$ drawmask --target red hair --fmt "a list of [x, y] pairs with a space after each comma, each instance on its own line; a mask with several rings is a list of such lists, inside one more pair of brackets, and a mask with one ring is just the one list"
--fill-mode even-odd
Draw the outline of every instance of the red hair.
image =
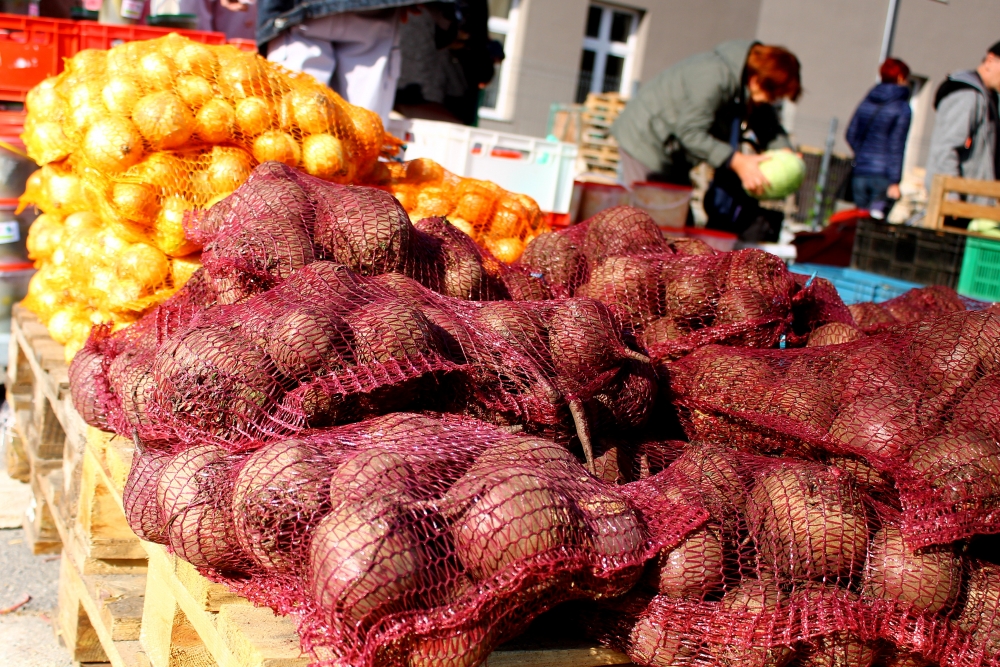
[[896, 83], [901, 78], [905, 80], [910, 76], [910, 69], [903, 61], [893, 58], [887, 58], [882, 64], [879, 71], [882, 83]]
[[755, 44], [751, 49], [748, 55], [746, 65], [746, 74], [748, 81], [751, 76], [756, 76], [759, 87], [773, 99], [786, 97], [793, 101], [797, 100], [801, 93], [800, 72], [800, 64], [798, 58], [784, 47]]

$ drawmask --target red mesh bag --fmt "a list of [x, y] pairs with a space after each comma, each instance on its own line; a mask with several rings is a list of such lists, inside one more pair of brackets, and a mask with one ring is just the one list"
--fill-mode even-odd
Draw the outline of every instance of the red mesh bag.
[[901, 323], [905, 324], [938, 317], [954, 312], [985, 309], [987, 304], [958, 295], [952, 288], [936, 285], [912, 289], [897, 297], [881, 303], [864, 302], [848, 306], [859, 328], [867, 332], [877, 331], [889, 326]]
[[[648, 557], [670, 547], [706, 517], [704, 509], [675, 489], [677, 481], [670, 471], [619, 488], [590, 477], [573, 456], [552, 441], [510, 435], [468, 418], [398, 414], [312, 433], [294, 440], [277, 440], [249, 454], [226, 455], [214, 445], [199, 445], [168, 457], [158, 477], [156, 498], [171, 549], [258, 603], [298, 616], [303, 644], [322, 664], [397, 665], [478, 661], [545, 610], [565, 600], [621, 595], [635, 584]], [[135, 468], [148, 470], [141, 458], [162, 455], [143, 450]]]
[[961, 312], [899, 328], [850, 343], [813, 349], [761, 351], [707, 346], [672, 366], [671, 386], [687, 432], [692, 437], [724, 437], [747, 451], [779, 451], [815, 457], [827, 454], [857, 456], [896, 485], [902, 509], [901, 527], [910, 547], [949, 543], [980, 533], [1000, 532], [999, 496], [1000, 448], [994, 435], [995, 412], [990, 399], [1000, 358], [1000, 319], [986, 312]]
[[91, 380], [106, 387], [103, 403], [108, 427], [126, 436], [137, 435], [148, 447], [171, 448], [209, 441], [236, 452], [259, 441], [402, 409], [431, 408], [468, 414], [511, 428], [522, 428], [567, 442], [574, 435], [588, 461], [592, 460], [591, 433], [635, 432], [650, 419], [659, 384], [647, 358], [633, 349], [607, 306], [589, 299], [530, 302], [471, 302], [439, 295], [396, 273], [365, 278], [338, 264], [318, 260], [277, 286], [234, 305], [202, 309], [183, 325], [157, 329], [144, 321], [93, 344], [104, 350], [103, 373]]
[[[700, 242], [675, 242], [670, 246], [647, 213], [630, 207], [617, 207], [602, 212], [574, 227], [537, 236], [527, 247], [516, 267], [546, 280], [555, 295], [575, 295], [597, 299], [612, 307], [623, 324], [630, 327], [653, 359], [674, 359], [700, 346], [714, 342], [744, 346], [773, 347], [790, 329], [793, 296], [800, 289], [780, 259], [756, 249], [718, 254]], [[818, 294], [815, 287], [800, 299], [800, 311], [810, 327], [830, 321], [851, 321], [836, 294]]]
[[707, 521], [650, 562], [639, 586], [623, 598], [577, 610], [583, 623], [594, 637], [624, 650], [641, 665], [845, 665], [996, 665], [1000, 660], [995, 651], [998, 612], [990, 606], [1000, 593], [996, 567], [961, 555], [963, 548], [949, 545], [912, 551], [904, 544], [897, 511], [872, 497], [842, 466], [740, 453], [714, 444], [698, 443], [690, 445], [669, 467], [686, 496], [699, 498], [710, 514]]
[[[273, 162], [261, 164], [234, 193], [205, 212], [191, 212], [186, 220], [187, 234], [205, 246], [202, 262], [222, 304], [234, 304], [280, 283], [297, 270], [316, 260], [335, 261], [365, 276], [396, 272], [414, 278], [430, 289], [449, 296], [473, 300], [511, 299], [505, 278], [511, 270], [478, 245], [468, 235], [442, 218], [425, 219], [414, 226], [398, 201], [382, 190], [370, 187], [337, 185], [305, 174], [283, 164]], [[544, 298], [547, 294], [541, 281], [522, 272], [512, 279], [517, 285], [515, 293], [526, 298]]]

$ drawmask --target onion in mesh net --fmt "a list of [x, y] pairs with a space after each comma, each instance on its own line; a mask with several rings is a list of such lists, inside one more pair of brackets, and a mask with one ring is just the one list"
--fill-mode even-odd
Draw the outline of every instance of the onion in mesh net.
[[866, 595], [892, 600], [928, 613], [937, 613], [952, 605], [961, 590], [961, 574], [960, 565], [951, 547], [925, 549], [914, 554], [905, 543], [898, 526], [886, 524], [873, 536], [864, 573], [863, 590]]
[[123, 508], [130, 527], [137, 536], [145, 540], [162, 544], [166, 542], [165, 530], [166, 522], [157, 499], [157, 491], [161, 474], [171, 459], [168, 452], [148, 451], [136, 453], [122, 495]]
[[202, 431], [226, 437], [233, 432], [246, 433], [250, 424], [258, 421], [268, 405], [280, 397], [280, 389], [269, 370], [273, 365], [264, 352], [239, 334], [238, 330], [219, 325], [194, 327], [167, 341], [157, 354], [152, 368], [156, 384], [153, 393], [163, 405], [171, 411], [174, 418], [190, 423]]
[[869, 302], [863, 302], [849, 305], [848, 308], [858, 327], [863, 331], [869, 330], [879, 326], [895, 324], [896, 320], [891, 314], [878, 304]]
[[858, 572], [865, 556], [869, 535], [865, 510], [858, 494], [850, 484], [846, 475], [833, 468], [788, 461], [758, 477], [747, 501], [747, 521], [763, 567], [773, 568], [780, 576], [802, 578], [847, 578]]
[[716, 304], [713, 325], [718, 326], [738, 323], [760, 319], [769, 313], [772, 306], [771, 302], [760, 293], [750, 289], [732, 289], [724, 292], [720, 295]]
[[601, 211], [585, 222], [585, 232], [583, 240], [583, 249], [589, 260], [595, 262], [609, 256], [638, 254], [645, 252], [663, 252], [669, 249], [661, 231], [651, 217], [643, 210], [628, 206], [619, 206]]
[[683, 321], [693, 328], [699, 328], [708, 325], [713, 314], [715, 304], [719, 298], [719, 288], [717, 282], [718, 267], [707, 263], [698, 257], [679, 257], [671, 262], [663, 264], [663, 279], [665, 283], [665, 311], [676, 320]]
[[888, 391], [880, 395], [860, 397], [854, 401], [844, 403], [829, 427], [829, 437], [834, 441], [852, 448], [859, 453], [866, 453], [883, 457], [893, 457], [904, 455], [917, 435], [917, 412], [914, 400], [904, 394], [894, 395]]
[[302, 565], [294, 547], [304, 532], [312, 530], [329, 506], [327, 489], [331, 470], [327, 460], [312, 447], [300, 440], [294, 439], [274, 442], [257, 451], [246, 460], [236, 476], [232, 499], [235, 533], [240, 545], [259, 566], [272, 570], [293, 571]]
[[714, 518], [719, 519], [735, 511], [742, 513], [745, 503], [746, 492], [733, 452], [719, 445], [708, 443], [693, 443], [687, 447], [670, 467], [694, 485], [701, 497], [702, 501]]
[[580, 543], [583, 527], [579, 517], [548, 476], [539, 475], [539, 468], [512, 465], [501, 469], [492, 466], [472, 469], [456, 482], [445, 497], [445, 511], [451, 522], [451, 532], [456, 554], [470, 576], [477, 580], [489, 579], [513, 564], [536, 559]]
[[808, 338], [806, 347], [817, 347], [842, 344], [852, 342], [863, 337], [863, 334], [856, 328], [848, 324], [839, 322], [832, 322], [822, 325], [811, 332]]
[[812, 641], [810, 646], [801, 652], [798, 663], [804, 667], [871, 667], [876, 657], [875, 647], [863, 641], [856, 636], [848, 632], [841, 631], [819, 637]]
[[552, 286], [568, 288], [583, 277], [586, 270], [586, 261], [577, 241], [567, 234], [558, 232], [548, 232], [540, 235], [528, 243], [519, 260], [519, 265], [525, 267], [530, 274], [537, 274]]
[[697, 653], [697, 646], [691, 637], [682, 632], [669, 627], [650, 616], [642, 616], [629, 632], [628, 654], [636, 663], [653, 667], [674, 667], [692, 662]]
[[469, 628], [464, 628], [460, 631], [418, 638], [407, 658], [407, 667], [475, 667], [483, 663], [491, 652], [495, 644], [495, 631], [485, 622]]
[[472, 314], [474, 326], [498, 335], [514, 347], [544, 361], [549, 359], [549, 352], [546, 345], [547, 335], [547, 327], [539, 313], [529, 306], [508, 302], [499, 301], [487, 303]]

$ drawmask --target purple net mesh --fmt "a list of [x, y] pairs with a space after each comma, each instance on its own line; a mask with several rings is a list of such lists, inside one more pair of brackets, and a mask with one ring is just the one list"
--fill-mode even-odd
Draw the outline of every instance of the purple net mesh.
[[411, 223], [398, 203], [381, 190], [324, 183], [281, 165], [266, 163], [232, 196], [185, 221], [190, 235], [205, 245], [204, 266], [182, 290], [127, 329], [97, 328], [69, 370], [74, 401], [86, 422], [136, 441], [137, 455], [122, 498], [130, 524], [141, 538], [160, 543], [253, 601], [297, 617], [304, 646], [319, 665], [473, 667], [549, 609], [594, 639], [624, 650], [636, 664], [660, 667], [1000, 667], [1000, 407], [1000, 311], [938, 287], [915, 289], [889, 302], [845, 305], [829, 281], [790, 273], [779, 259], [758, 250], [718, 253], [697, 240], [666, 241], [646, 213], [626, 207], [612, 208], [579, 225], [532, 239], [517, 265], [506, 267], [441, 217]]
[[482, 658], [546, 609], [566, 600], [619, 596], [634, 586], [650, 556], [673, 546], [707, 516], [704, 508], [674, 491], [677, 483], [669, 470], [622, 487], [593, 479], [569, 452], [551, 441], [508, 434], [470, 418], [397, 413], [367, 421], [316, 431], [299, 438], [275, 441], [251, 453], [229, 454], [214, 445], [199, 445], [175, 454], [143, 450], [131, 474], [129, 488], [156, 485], [153, 497], [129, 503], [132, 525], [152, 526], [151, 505], [159, 510], [158, 534], [175, 552], [255, 601], [299, 617], [303, 642], [323, 664], [387, 665], [466, 660], [470, 654]]

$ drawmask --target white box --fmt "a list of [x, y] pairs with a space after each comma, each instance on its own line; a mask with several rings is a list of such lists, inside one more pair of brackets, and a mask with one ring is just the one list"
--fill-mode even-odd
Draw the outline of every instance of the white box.
[[439, 163], [446, 169], [460, 176], [491, 181], [509, 191], [532, 196], [544, 212], [565, 213], [569, 211], [572, 192], [577, 146], [569, 143], [549, 141], [532, 137], [490, 131], [446, 122], [415, 119], [390, 119], [387, 130], [406, 143], [403, 159], [429, 158]]

